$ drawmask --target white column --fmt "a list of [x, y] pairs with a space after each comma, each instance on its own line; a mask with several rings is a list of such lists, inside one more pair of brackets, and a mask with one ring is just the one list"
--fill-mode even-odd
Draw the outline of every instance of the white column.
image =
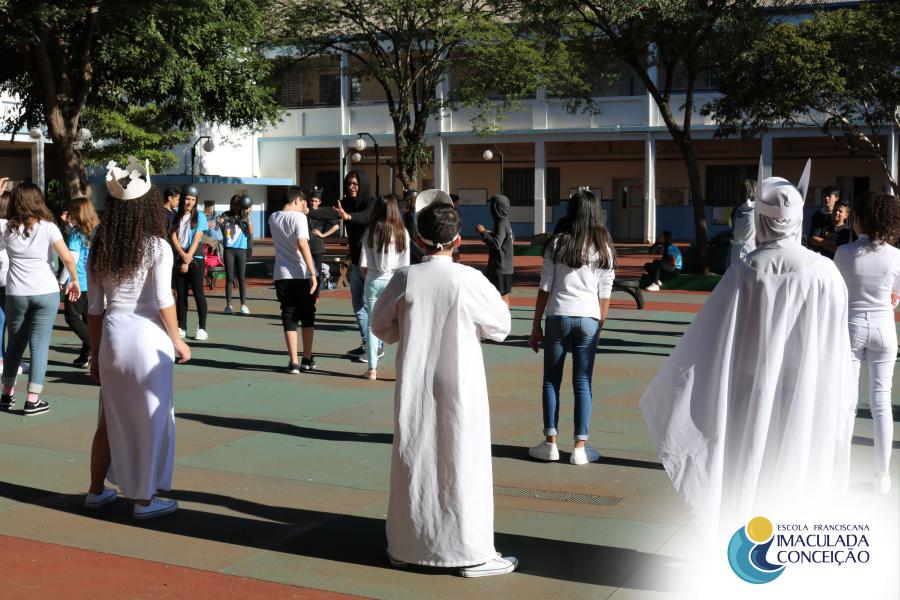
[[656, 175], [655, 171], [656, 157], [656, 151], [655, 140], [652, 134], [648, 132], [645, 139], [644, 180], [644, 241], [653, 244], [656, 240], [656, 199], [655, 195], [656, 187]]
[[349, 70], [349, 56], [346, 52], [342, 52], [340, 61], [341, 69], [340, 86], [341, 90], [340, 99], [340, 130], [342, 135], [349, 135], [351, 132], [350, 115], [350, 102], [351, 84]]
[[[898, 157], [898, 151], [900, 151], [898, 147], [898, 141], [897, 132], [892, 128], [890, 128], [887, 135], [886, 154], [886, 160], [890, 176], [894, 183], [898, 183]], [[884, 189], [886, 193], [894, 193], [889, 181], [885, 181]]]
[[764, 178], [772, 177], [773, 169], [773, 162], [774, 158], [773, 151], [773, 136], [769, 133], [764, 133], [761, 142], [762, 148], [761, 152], [763, 165], [762, 170], [763, 179]]
[[535, 142], [534, 148], [534, 235], [544, 234], [546, 230], [546, 210], [547, 212], [545, 193], [546, 188], [545, 181], [545, 165], [546, 161], [545, 152], [545, 145], [543, 140]]
[[536, 93], [535, 98], [532, 103], [532, 129], [547, 129], [549, 120], [548, 115], [548, 104], [546, 98], [546, 89], [543, 87], [539, 87]]
[[[658, 123], [658, 108], [654, 99], [648, 90], [645, 94], [646, 108], [646, 125], [655, 127]], [[656, 44], [651, 44], [648, 50], [648, 60], [650, 64], [647, 71], [650, 80], [656, 85], [658, 85], [658, 68], [656, 64]]]
[[434, 174], [435, 180], [434, 184], [436, 188], [450, 194], [450, 163], [449, 142], [447, 138], [443, 137], [438, 137], [434, 144]]

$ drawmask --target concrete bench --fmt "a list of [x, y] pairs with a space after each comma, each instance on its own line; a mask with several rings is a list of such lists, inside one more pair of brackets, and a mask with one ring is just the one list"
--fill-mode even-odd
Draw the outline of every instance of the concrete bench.
[[623, 279], [615, 278], [613, 284], [612, 291], [621, 291], [626, 293], [633, 297], [636, 302], [638, 309], [644, 309], [644, 301], [642, 291], [639, 284], [639, 279]]

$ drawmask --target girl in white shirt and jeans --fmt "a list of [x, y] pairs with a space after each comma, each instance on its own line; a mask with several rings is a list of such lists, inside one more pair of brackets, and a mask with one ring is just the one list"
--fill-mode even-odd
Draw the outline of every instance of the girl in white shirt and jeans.
[[894, 316], [897, 295], [900, 294], [900, 250], [892, 245], [900, 233], [900, 203], [896, 197], [885, 194], [868, 193], [853, 199], [853, 228], [860, 237], [855, 242], [838, 247], [834, 260], [847, 285], [849, 296], [849, 333], [853, 355], [854, 378], [858, 380], [861, 363], [866, 362], [868, 372], [869, 403], [873, 424], [875, 475], [875, 488], [878, 493], [887, 494], [891, 486], [889, 471], [893, 429], [891, 398], [892, 381], [898, 346]]
[[[404, 225], [403, 216], [396, 197], [388, 193], [378, 200], [373, 209], [368, 228], [365, 232], [360, 260], [360, 269], [365, 279], [364, 296], [367, 311], [371, 316], [375, 304], [397, 269], [410, 265], [410, 242], [409, 235]], [[368, 369], [363, 377], [373, 381], [377, 378], [377, 364], [381, 343], [374, 335], [369, 326], [367, 339]]]
[[[558, 461], [557, 432], [559, 408], [559, 391], [567, 349], [571, 349], [573, 361], [573, 384], [575, 399], [575, 446], [569, 462], [578, 466], [599, 460], [599, 454], [587, 446], [592, 400], [591, 384], [598, 337], [607, 313], [614, 275], [615, 253], [611, 237], [603, 224], [600, 202], [590, 191], [578, 191], [570, 197], [566, 219], [560, 231], [552, 236], [545, 245], [541, 277], [529, 347], [537, 353], [540, 342], [544, 341], [543, 419], [545, 440], [529, 450], [530, 456], [543, 460]], [[546, 310], [546, 332], [542, 331], [541, 320]]]
[[76, 301], [81, 295], [76, 266], [38, 186], [30, 183], [21, 183], [12, 192], [7, 214], [9, 219], [0, 219], [0, 246], [7, 248], [9, 268], [6, 290], [6, 312], [9, 340], [3, 365], [0, 410], [10, 411], [15, 405], [14, 387], [19, 366], [26, 346], [31, 348], [31, 369], [29, 377], [28, 396], [24, 406], [25, 416], [40, 414], [49, 410], [49, 404], [41, 399], [47, 367], [49, 346], [53, 327], [60, 300], [60, 288], [50, 262], [52, 249], [56, 251], [72, 278], [65, 288], [70, 301]]

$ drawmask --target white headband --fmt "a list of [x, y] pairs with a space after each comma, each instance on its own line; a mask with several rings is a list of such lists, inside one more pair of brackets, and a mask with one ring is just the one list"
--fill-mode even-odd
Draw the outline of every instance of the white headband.
[[450, 241], [446, 242], [436, 243], [421, 236], [419, 236], [421, 240], [431, 247], [436, 247], [440, 251], [444, 250], [444, 246], [449, 246], [455, 242], [459, 237], [458, 232]]

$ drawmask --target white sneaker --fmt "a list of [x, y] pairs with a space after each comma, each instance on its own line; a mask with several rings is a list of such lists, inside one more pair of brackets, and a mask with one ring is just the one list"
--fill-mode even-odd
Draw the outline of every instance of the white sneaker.
[[111, 488], [106, 488], [99, 494], [93, 494], [89, 492], [85, 496], [84, 506], [89, 509], [95, 509], [116, 500], [117, 496], [116, 490]]
[[548, 442], [546, 440], [541, 442], [537, 445], [529, 449], [528, 454], [533, 458], [546, 461], [559, 461], [559, 453], [557, 444]]
[[601, 458], [599, 452], [587, 446], [579, 448], [574, 448], [570, 458], [570, 463], [574, 465], [582, 465], [597, 461]]
[[178, 500], [170, 499], [164, 499], [154, 496], [146, 507], [135, 503], [133, 514], [134, 518], [139, 519], [147, 519], [167, 515], [176, 511], [178, 507]]
[[250, 310], [249, 309], [246, 305], [242, 305], [240, 309], [240, 313], [243, 315], [248, 315], [250, 314]]
[[224, 314], [229, 315], [233, 314], [235, 312], [234, 311], [231, 305], [227, 305], [224, 310]]
[[874, 484], [875, 492], [878, 494], [889, 494], [892, 484], [890, 476], [888, 473], [883, 473], [881, 474], [876, 474], [875, 477]]
[[196, 333], [195, 334], [194, 339], [200, 341], [207, 340], [209, 336], [208, 336], [207, 332], [203, 329], [197, 329]]
[[498, 553], [497, 557], [483, 564], [460, 568], [459, 574], [463, 577], [472, 578], [506, 574], [515, 570], [518, 565], [518, 559], [512, 556], [504, 557]]
[[660, 291], [660, 285], [656, 283], [653, 283], [644, 288], [645, 291], [654, 291], [652, 292]]
[[186, 331], [183, 329], [180, 328], [178, 329], [180, 338], [182, 338], [182, 339], [186, 337]]

